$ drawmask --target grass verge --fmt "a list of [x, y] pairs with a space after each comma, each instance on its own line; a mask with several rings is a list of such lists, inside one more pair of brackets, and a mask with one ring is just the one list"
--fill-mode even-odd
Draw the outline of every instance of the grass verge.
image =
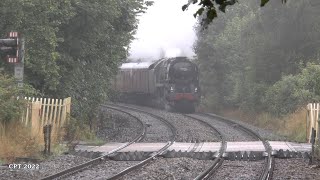
[[105, 143], [106, 142], [98, 138], [93, 130], [90, 130], [90, 127], [82, 122], [72, 117], [69, 117], [68, 120], [68, 124], [67, 122], [64, 138], [67, 144], [68, 149], [70, 150], [74, 150], [75, 146], [81, 142], [79, 141], [84, 141], [86, 145], [97, 145], [95, 146], [101, 145]]
[[41, 155], [41, 151], [43, 143], [43, 141], [40, 137], [35, 135], [31, 133], [28, 128], [23, 125], [19, 122], [13, 122], [6, 125], [6, 127], [0, 124], [2, 130], [3, 130], [0, 136], [0, 158], [2, 161], [2, 163], [9, 163], [14, 162], [14, 160], [18, 157], [40, 157]]
[[306, 119], [307, 109], [301, 108], [295, 112], [286, 116], [279, 118], [275, 117], [268, 113], [252, 114], [248, 113], [238, 110], [226, 110], [222, 112], [222, 115], [236, 120], [240, 120], [258, 127], [270, 130], [275, 133], [281, 136], [285, 136], [288, 140], [302, 142], [306, 142]]

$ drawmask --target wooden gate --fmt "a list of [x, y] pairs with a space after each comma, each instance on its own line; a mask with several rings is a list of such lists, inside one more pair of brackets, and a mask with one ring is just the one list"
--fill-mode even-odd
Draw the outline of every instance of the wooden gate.
[[42, 131], [42, 127], [48, 124], [51, 124], [55, 132], [58, 132], [59, 129], [64, 126], [67, 120], [67, 116], [70, 112], [71, 100], [71, 98], [60, 99], [42, 98], [26, 97], [24, 98], [28, 101], [27, 103], [27, 107], [23, 113], [21, 120], [26, 126], [31, 127], [32, 131], [36, 134], [38, 134], [40, 130], [41, 131]]

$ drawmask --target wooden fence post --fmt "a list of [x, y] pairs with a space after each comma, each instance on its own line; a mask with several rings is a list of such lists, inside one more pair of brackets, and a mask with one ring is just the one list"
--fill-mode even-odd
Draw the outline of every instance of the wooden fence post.
[[309, 139], [309, 133], [308, 135], [309, 130], [308, 132], [309, 128], [309, 124], [310, 110], [310, 104], [308, 104], [307, 107], [306, 122], [306, 142], [309, 142], [308, 137]]
[[63, 98], [62, 111], [60, 123], [60, 126], [59, 127], [63, 126], [66, 118], [66, 100], [67, 102], [66, 97], [64, 100]]
[[46, 124], [45, 120], [45, 116], [46, 104], [47, 99], [45, 97], [42, 102], [42, 107], [41, 122], [41, 127], [42, 127]]
[[38, 135], [39, 133], [40, 128], [39, 130], [39, 128], [41, 123], [40, 122], [40, 116], [39, 112], [41, 108], [41, 102], [39, 101], [35, 101], [37, 102], [32, 102], [31, 105], [31, 120], [32, 134], [34, 135]]
[[318, 127], [319, 115], [319, 103], [317, 103], [317, 110], [316, 108], [317, 112], [316, 115], [314, 128], [316, 131], [315, 140], [318, 141], [318, 129], [319, 131]]
[[47, 99], [46, 108], [46, 112], [45, 119], [46, 125], [50, 124], [49, 119], [49, 111], [50, 105], [49, 107], [51, 100], [51, 98], [49, 98]]
[[314, 119], [313, 110], [313, 103], [310, 103], [310, 118], [309, 129], [308, 127], [309, 131], [308, 138], [309, 136], [308, 140], [309, 144], [311, 141], [312, 131], [311, 130], [313, 126], [313, 117]]
[[[70, 115], [71, 110], [70, 112], [71, 108], [71, 97], [69, 97], [65, 100], [67, 100], [66, 103], [66, 116], [69, 115]], [[68, 119], [69, 118], [66, 118], [66, 124]]]
[[57, 127], [60, 127], [60, 123], [62, 116], [61, 117], [62, 113], [63, 106], [62, 102], [62, 99], [59, 99], [59, 105], [58, 103], [59, 110], [58, 108], [57, 122]]

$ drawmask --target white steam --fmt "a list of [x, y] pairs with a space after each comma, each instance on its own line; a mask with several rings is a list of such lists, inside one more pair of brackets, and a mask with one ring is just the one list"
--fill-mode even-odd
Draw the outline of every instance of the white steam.
[[154, 5], [149, 8], [146, 13], [141, 16], [135, 40], [131, 43], [130, 54], [130, 59], [155, 59], [162, 58], [163, 56], [167, 57], [180, 56], [186, 56], [190, 57], [194, 55], [192, 47], [195, 40], [194, 26], [196, 19], [192, 16], [197, 7], [193, 6], [188, 10], [184, 12], [182, 11], [181, 7], [189, 1], [185, 0], [155, 0]]

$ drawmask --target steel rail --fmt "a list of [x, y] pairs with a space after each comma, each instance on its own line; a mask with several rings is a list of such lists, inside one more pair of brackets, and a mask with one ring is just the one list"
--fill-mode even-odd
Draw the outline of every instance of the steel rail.
[[105, 154], [104, 155], [91, 160], [83, 163], [61, 171], [52, 175], [51, 175], [41, 178], [41, 180], [50, 180], [59, 178], [79, 172], [79, 171], [89, 167], [93, 165], [98, 164], [105, 160], [106, 159], [112, 154], [136, 142], [138, 142], [142, 140], [146, 134], [146, 125], [137, 117], [127, 112], [120, 109], [114, 108], [112, 106], [108, 106], [108, 108], [113, 109], [120, 112], [124, 113], [132, 117], [138, 121], [141, 126], [141, 133], [138, 135], [131, 141]]
[[152, 117], [161, 121], [167, 125], [171, 130], [172, 134], [171, 141], [175, 141], [176, 137], [176, 129], [174, 125], [162, 117], [154, 114], [150, 112], [140, 109], [136, 108], [137, 107], [132, 107], [120, 104], [106, 104], [101, 106], [107, 106], [107, 105], [111, 106], [109, 105], [116, 107], [123, 108], [138, 112], [146, 114]]
[[221, 166], [224, 160], [223, 155], [226, 150], [226, 142], [225, 138], [221, 132], [216, 128], [209, 123], [198, 118], [188, 115], [183, 115], [185, 116], [192, 119], [196, 120], [204, 124], [212, 129], [217, 132], [219, 137], [221, 140], [221, 145], [217, 155], [216, 156], [212, 163], [212, 165], [203, 172], [197, 176], [194, 180], [198, 180], [207, 179]]
[[115, 104], [111, 104], [112, 106], [116, 106], [120, 108], [123, 108], [138, 112], [146, 114], [152, 117], [161, 121], [166, 124], [171, 129], [172, 135], [170, 141], [163, 147], [158, 151], [153, 153], [152, 153], [150, 157], [142, 161], [137, 164], [130, 167], [122, 171], [111, 177], [107, 178], [108, 180], [112, 180], [117, 179], [135, 170], [136, 170], [149, 163], [153, 160], [157, 158], [156, 157], [160, 155], [166, 150], [173, 144], [175, 140], [177, 135], [176, 128], [171, 123], [160, 116], [156, 115], [146, 111], [140, 109], [127, 106], [123, 105]]
[[202, 116], [210, 117], [228, 124], [233, 125], [233, 126], [238, 128], [245, 132], [258, 139], [262, 142], [268, 155], [267, 156], [265, 160], [265, 163], [264, 170], [260, 175], [259, 180], [268, 180], [272, 179], [273, 172], [274, 168], [274, 157], [270, 154], [272, 154], [272, 149], [268, 141], [267, 141], [263, 138], [257, 133], [250, 129], [238, 123], [231, 119], [226, 118], [218, 115], [208, 113], [205, 113], [201, 114], [196, 114]]

